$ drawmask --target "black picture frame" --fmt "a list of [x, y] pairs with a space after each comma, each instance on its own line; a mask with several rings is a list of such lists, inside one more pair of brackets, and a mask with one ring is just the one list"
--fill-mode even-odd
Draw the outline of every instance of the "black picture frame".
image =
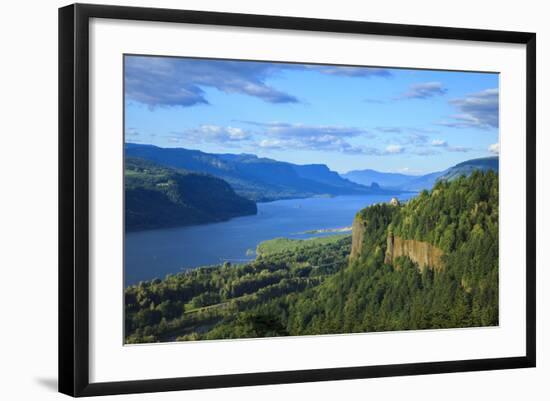
[[[534, 367], [536, 363], [536, 287], [536, 200], [535, 161], [536, 133], [536, 34], [531, 33], [334, 20], [258, 15], [98, 5], [74, 4], [59, 9], [59, 343], [59, 391], [72, 396], [87, 396], [244, 386], [412, 375]], [[89, 22], [91, 18], [149, 21], [243, 27], [344, 33], [524, 44], [526, 48], [526, 132], [527, 170], [526, 251], [526, 352], [524, 356], [516, 357], [386, 365], [222, 375], [95, 383], [89, 382], [89, 248], [89, 145], [88, 118], [89, 102]]]

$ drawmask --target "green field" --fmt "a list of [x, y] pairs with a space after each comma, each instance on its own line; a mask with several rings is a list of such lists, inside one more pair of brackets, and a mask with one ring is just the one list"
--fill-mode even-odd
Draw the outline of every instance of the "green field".
[[351, 237], [351, 234], [340, 234], [328, 236], [311, 238], [302, 240], [300, 239], [276, 238], [271, 240], [264, 241], [257, 246], [256, 253], [263, 256], [284, 252], [294, 252], [298, 250], [322, 245], [333, 244], [347, 237]]

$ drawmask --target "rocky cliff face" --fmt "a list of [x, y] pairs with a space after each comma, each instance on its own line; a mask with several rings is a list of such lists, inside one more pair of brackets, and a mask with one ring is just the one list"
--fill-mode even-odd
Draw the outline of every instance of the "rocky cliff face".
[[[427, 267], [437, 270], [442, 270], [444, 267], [442, 259], [444, 252], [439, 248], [427, 242], [404, 239], [398, 236], [394, 236], [390, 231], [387, 238], [387, 244], [384, 263], [394, 265], [396, 259], [402, 256], [408, 257], [419, 266], [421, 270]], [[352, 225], [352, 245], [350, 259], [354, 259], [360, 257], [364, 251], [364, 243], [368, 222], [365, 217], [358, 214], [355, 218]]]
[[353, 222], [352, 227], [352, 245], [350, 257], [352, 259], [360, 256], [362, 249], [363, 242], [364, 238], [365, 228], [367, 221], [363, 219], [359, 216], [356, 216]]
[[390, 233], [387, 239], [387, 245], [385, 259], [385, 263], [389, 264], [393, 264], [396, 258], [403, 256], [409, 257], [413, 262], [417, 263], [420, 269], [423, 269], [427, 267], [437, 270], [443, 269], [443, 263], [442, 261], [443, 251], [430, 243], [414, 240], [409, 240], [403, 239]]

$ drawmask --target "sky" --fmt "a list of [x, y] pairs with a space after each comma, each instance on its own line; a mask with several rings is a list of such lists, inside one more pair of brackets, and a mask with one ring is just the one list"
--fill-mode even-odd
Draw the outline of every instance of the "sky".
[[298, 164], [322, 163], [341, 173], [353, 170], [364, 169], [411, 174], [420, 174], [443, 170], [465, 160], [498, 154], [499, 120], [499, 75], [487, 73], [281, 63], [126, 55], [125, 60], [125, 141], [167, 147], [180, 147], [212, 153], [246, 153]]

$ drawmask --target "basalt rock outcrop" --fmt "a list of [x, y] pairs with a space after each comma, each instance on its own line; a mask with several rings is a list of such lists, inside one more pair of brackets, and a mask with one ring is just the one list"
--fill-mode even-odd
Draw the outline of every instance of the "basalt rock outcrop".
[[385, 263], [389, 264], [393, 264], [398, 257], [404, 256], [408, 257], [419, 266], [421, 270], [427, 267], [437, 270], [441, 270], [444, 266], [442, 261], [443, 251], [430, 243], [421, 241], [404, 239], [389, 232], [387, 239], [387, 245], [385, 257]]
[[[394, 264], [397, 258], [404, 256], [409, 258], [418, 265], [421, 270], [427, 267], [437, 270], [440, 270], [444, 268], [442, 257], [444, 253], [441, 249], [427, 242], [415, 240], [404, 239], [390, 232], [387, 237], [387, 244], [384, 263], [389, 264]], [[352, 225], [352, 245], [350, 259], [354, 259], [360, 257], [363, 252], [366, 228], [368, 223], [366, 219], [360, 215], [356, 215]]]
[[367, 223], [368, 222], [359, 215], [357, 215], [354, 220], [352, 226], [352, 246], [351, 251], [350, 258], [353, 259], [361, 255], [363, 244], [365, 232], [365, 228]]

